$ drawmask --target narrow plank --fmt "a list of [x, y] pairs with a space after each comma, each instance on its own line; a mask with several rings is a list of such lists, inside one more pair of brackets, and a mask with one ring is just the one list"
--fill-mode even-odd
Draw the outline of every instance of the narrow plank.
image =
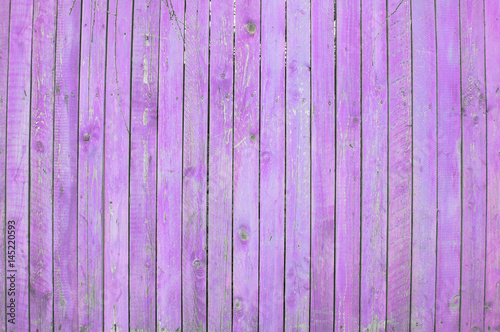
[[342, 2], [337, 3], [337, 79], [336, 93], [337, 99], [336, 161], [337, 165], [336, 180], [336, 225], [335, 242], [336, 248], [335, 255], [335, 330], [341, 330], [352, 331], [359, 330], [359, 312], [360, 233], [361, 159], [361, 62], [360, 19], [361, 3], [357, 0]]
[[130, 81], [131, 67], [130, 63], [132, 27], [132, 3], [126, 1], [110, 0], [108, 4], [108, 20], [106, 65], [106, 81], [104, 155], [104, 278], [104, 331], [125, 331], [129, 329], [128, 320], [128, 233], [129, 153], [130, 103]]
[[436, 276], [436, 316], [435, 321], [436, 331], [459, 331], [460, 300], [460, 269], [461, 247], [461, 123], [460, 100], [460, 47], [459, 8], [454, 0], [446, 0], [436, 2], [437, 48], [437, 60], [438, 120], [438, 218]]
[[208, 242], [208, 330], [219, 331], [230, 331], [232, 326], [232, 198], [233, 112], [233, 85], [234, 81], [233, 66], [233, 55], [234, 1], [223, 0], [211, 3], [210, 54], [210, 95], [209, 144], [210, 148], [209, 161], [209, 187], [210, 193], [208, 207], [208, 227], [209, 231]]
[[54, 78], [57, 1], [53, 0], [46, 2], [34, 1], [33, 36], [32, 46], [33, 50], [32, 65], [31, 123], [30, 162], [30, 262], [30, 324], [32, 330], [47, 331], [53, 329], [53, 296], [52, 217], [53, 153], [53, 132]]
[[310, 303], [310, 211], [311, 141], [310, 133], [311, 117], [310, 103], [311, 71], [310, 36], [311, 21], [310, 2], [305, 0], [298, 1], [287, 1], [286, 16], [287, 51], [286, 60], [286, 189], [286, 206], [285, 283], [285, 330], [309, 331], [310, 319], [309, 311]]
[[162, 1], [160, 11], [160, 26], [159, 65], [158, 134], [157, 217], [157, 297], [156, 301], [157, 331], [172, 331], [181, 330], [181, 299], [182, 287], [181, 283], [182, 213], [182, 133], [183, 75], [184, 1]]
[[[7, 225], [13, 225], [15, 229], [7, 229], [7, 235], [13, 235], [14, 239], [6, 238], [6, 273], [10, 273], [15, 269], [15, 294], [7, 294], [6, 303], [15, 303], [15, 314], [7, 310], [7, 330], [12, 331], [29, 331], [29, 211], [29, 159], [31, 80], [31, 68], [33, 1], [24, 0], [11, 3], [9, 47], [9, 68], [16, 68], [8, 71], [7, 122], [7, 130], [6, 179], [6, 217]], [[9, 257], [12, 250], [9, 246], [14, 246], [14, 257]]]
[[83, 2], [82, 9], [80, 78], [78, 162], [78, 278], [79, 326], [80, 330], [96, 330], [102, 328], [103, 322], [103, 272], [102, 268], [103, 258], [103, 222], [103, 163], [105, 72], [106, 61], [106, 38], [107, 8], [95, 1]]
[[425, 0], [423, 1], [412, 1], [412, 38], [413, 122], [413, 208], [412, 261], [411, 326], [412, 331], [427, 331], [434, 330], [436, 254], [437, 191], [437, 126], [436, 61], [435, 0]]
[[461, 330], [482, 330], [484, 322], [484, 295], [486, 202], [486, 115], [485, 90], [484, 45], [484, 11], [483, 2], [467, 0], [461, 0], [460, 5], [461, 49], [461, 75], [462, 125], [463, 153], [462, 158], [463, 180], [462, 212], [463, 216], [462, 225], [462, 246], [460, 326]]
[[386, 301], [387, 287], [386, 283], [387, 263], [387, 220], [388, 174], [387, 170], [388, 150], [388, 109], [387, 96], [388, 92], [387, 71], [387, 8], [385, 2], [372, 0], [362, 2], [362, 106], [363, 112], [361, 121], [363, 125], [362, 138], [362, 220], [361, 269], [360, 330], [365, 331], [385, 331], [386, 321]]
[[182, 329], [187, 331], [196, 330], [206, 330], [206, 312], [207, 308], [206, 287], [207, 255], [206, 251], [207, 175], [208, 94], [209, 2], [204, 0], [186, 1], [185, 18], [185, 66], [184, 99], [183, 150], [183, 207], [182, 218], [183, 222], [182, 257], [182, 294], [183, 316]]
[[500, 219], [500, 107], [500, 44], [497, 39], [500, 34], [500, 2], [488, 0], [485, 3], [485, 40], [487, 103], [487, 154], [488, 162], [487, 166], [488, 200], [486, 242], [485, 305], [485, 322], [484, 331], [500, 331], [500, 325]]
[[391, 331], [399, 331], [408, 330], [410, 326], [411, 251], [412, 193], [412, 132], [411, 59], [411, 33], [410, 0], [388, 0], [388, 13], [389, 99], [389, 190], [388, 251], [387, 320], [387, 328]]
[[258, 330], [259, 258], [259, 147], [260, 138], [259, 115], [260, 89], [259, 75], [260, 67], [259, 55], [260, 47], [260, 1], [249, 2], [245, 0], [236, 0], [235, 39], [234, 126], [234, 161], [233, 224], [233, 326], [235, 330]]
[[259, 330], [277, 331], [283, 329], [284, 317], [284, 290], [283, 286], [284, 274], [284, 209], [285, 199], [284, 195], [285, 185], [285, 62], [285, 0], [268, 0], [261, 3], [261, 82], [260, 89], [265, 92], [261, 94], [260, 123], [260, 152], [260, 257], [259, 320]]
[[53, 248], [54, 270], [54, 329], [60, 331], [78, 331], [78, 304], [77, 237], [78, 167], [77, 163], [78, 149], [79, 75], [80, 41], [81, 1], [65, 0], [58, 0], [55, 81], [54, 136], [54, 200], [53, 204], [54, 242]]
[[156, 326], [156, 232], [157, 194], [156, 190], [157, 170], [158, 86], [159, 42], [160, 1], [151, 2], [139, 1], [134, 4], [133, 20], [131, 110], [130, 174], [129, 229], [129, 285], [130, 289], [129, 310], [129, 329], [134, 330], [154, 330]]

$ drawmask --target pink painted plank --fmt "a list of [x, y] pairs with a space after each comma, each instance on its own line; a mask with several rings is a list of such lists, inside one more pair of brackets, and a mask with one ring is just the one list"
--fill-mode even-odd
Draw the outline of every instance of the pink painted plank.
[[460, 100], [460, 69], [459, 8], [454, 0], [436, 1], [437, 55], [437, 62], [438, 117], [437, 121], [438, 129], [438, 215], [436, 277], [435, 321], [436, 331], [459, 331], [460, 295], [461, 220], [461, 123]]
[[388, 189], [387, 185], [388, 173], [387, 167], [388, 111], [387, 95], [388, 91], [387, 76], [387, 10], [385, 1], [372, 1], [363, 1], [361, 17], [362, 25], [362, 120], [363, 125], [362, 136], [362, 220], [361, 269], [360, 330], [365, 331], [385, 331], [386, 321], [386, 303], [387, 287], [386, 283], [387, 263], [387, 201]]
[[488, 172], [487, 176], [488, 186], [487, 226], [486, 235], [486, 263], [485, 286], [485, 322], [484, 331], [500, 331], [500, 61], [500, 44], [497, 39], [500, 34], [500, 1], [485, 0], [485, 40], [487, 103], [487, 140]]
[[285, 0], [266, 0], [261, 3], [261, 82], [260, 89], [265, 93], [261, 93], [260, 124], [260, 232], [260, 256], [259, 321], [259, 330], [279, 331], [283, 329], [284, 317], [284, 290], [283, 286], [284, 274], [284, 209], [285, 199], [284, 195], [285, 177], [285, 11]]
[[33, 51], [31, 77], [32, 77], [30, 165], [30, 271], [30, 324], [32, 330], [47, 331], [53, 328], [53, 298], [52, 215], [53, 153], [53, 135], [54, 79], [57, 1], [53, 0], [44, 2], [34, 1], [33, 33], [32, 42]]
[[412, 195], [412, 135], [411, 56], [411, 33], [410, 0], [389, 0], [388, 5], [388, 32], [389, 76], [389, 166], [389, 192], [388, 249], [387, 324], [388, 331], [401, 331], [408, 330], [410, 326], [411, 252]]
[[104, 270], [104, 331], [125, 331], [129, 329], [128, 316], [128, 244], [129, 162], [130, 77], [131, 71], [130, 63], [132, 27], [132, 3], [127, 1], [110, 0], [108, 4], [108, 13], [106, 85], [106, 102], [104, 148]]
[[233, 102], [233, 51], [234, 1], [215, 1], [211, 3], [211, 20], [210, 43], [211, 47], [210, 58], [210, 124], [209, 145], [210, 149], [209, 160], [209, 184], [208, 225], [209, 232], [208, 241], [208, 330], [219, 331], [230, 331], [232, 323], [232, 192]]
[[73, 331], [78, 330], [78, 307], [77, 234], [78, 170], [77, 166], [78, 146], [79, 75], [81, 1], [65, 0], [58, 0], [55, 82], [54, 136], [54, 161], [53, 214], [54, 243], [53, 247], [54, 271], [54, 329], [60, 331]]
[[235, 41], [234, 134], [233, 151], [234, 155], [233, 230], [233, 329], [238, 331], [258, 330], [259, 258], [259, 148], [260, 136], [259, 117], [260, 87], [259, 75], [260, 21], [260, 1], [236, 0]]
[[437, 126], [436, 62], [435, 5], [434, 0], [412, 1], [412, 52], [413, 65], [412, 69], [413, 83], [413, 205], [412, 263], [411, 324], [412, 331], [428, 331], [434, 329], [435, 307], [436, 239], [437, 203]]
[[157, 296], [156, 303], [157, 331], [174, 331], [181, 328], [181, 299], [182, 287], [181, 283], [182, 211], [182, 144], [183, 68], [184, 1], [170, 1], [161, 2], [159, 60], [158, 140], [157, 211]]
[[198, 330], [206, 330], [206, 317], [207, 301], [206, 297], [207, 245], [206, 241], [207, 183], [207, 170], [208, 98], [208, 84], [209, 2], [205, 0], [194, 0], [186, 2], [185, 17], [185, 48], [184, 61], [185, 65], [183, 139], [183, 210], [182, 214], [183, 226], [182, 259], [182, 294], [183, 316], [182, 329], [187, 331]]
[[[14, 317], [7, 315], [7, 331], [29, 331], [29, 211], [29, 177], [30, 127], [31, 73], [32, 33], [33, 1], [12, 1], [10, 17], [9, 68], [13, 70], [8, 70], [7, 123], [7, 135], [6, 140], [8, 148], [6, 156], [6, 209], [6, 219], [8, 225], [15, 225], [14, 229], [7, 228], [6, 251], [6, 274], [15, 273], [15, 294], [7, 294], [6, 299], [7, 303], [15, 302], [15, 313]], [[8, 257], [13, 249], [8, 246], [14, 246], [15, 257]], [[9, 240], [8, 235], [15, 235], [13, 240]], [[14, 232], [9, 234], [9, 230]]]
[[355, 0], [348, 2], [337, 2], [337, 75], [336, 98], [337, 102], [336, 161], [337, 165], [336, 182], [336, 227], [335, 242], [336, 248], [335, 255], [335, 330], [341, 330], [352, 331], [359, 330], [359, 313], [360, 231], [361, 159], [361, 74], [360, 1]]
[[134, 3], [133, 22], [133, 28], [131, 96], [131, 136], [130, 159], [129, 244], [130, 248], [129, 255], [129, 322], [131, 330], [154, 330], [157, 325], [156, 318], [156, 254], [157, 194], [156, 190], [157, 172], [158, 85], [160, 1], [140, 1]]
[[309, 314], [310, 300], [310, 225], [311, 220], [310, 209], [311, 142], [310, 131], [311, 110], [310, 99], [311, 81], [310, 26], [310, 1], [302, 0], [298, 1], [287, 1], [286, 18], [287, 39], [286, 72], [286, 179], [286, 205], [285, 284], [285, 331], [309, 331], [310, 316]]
[[461, 49], [461, 65], [462, 123], [463, 153], [462, 158], [463, 180], [462, 187], [463, 191], [462, 202], [462, 249], [460, 326], [462, 330], [482, 330], [484, 322], [484, 290], [486, 203], [486, 120], [484, 54], [484, 23], [483, 2], [467, 0], [461, 0], [460, 5]]

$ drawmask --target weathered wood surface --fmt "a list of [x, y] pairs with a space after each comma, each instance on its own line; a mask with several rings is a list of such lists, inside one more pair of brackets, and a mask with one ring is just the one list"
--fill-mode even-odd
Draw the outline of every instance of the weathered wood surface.
[[0, 233], [1, 241], [0, 331], [333, 331], [500, 331], [500, 34], [500, 6], [497, 0], [358, 0], [354, 1], [298, 0], [155, 0], [141, 1], [111, 0], [0, 0]]

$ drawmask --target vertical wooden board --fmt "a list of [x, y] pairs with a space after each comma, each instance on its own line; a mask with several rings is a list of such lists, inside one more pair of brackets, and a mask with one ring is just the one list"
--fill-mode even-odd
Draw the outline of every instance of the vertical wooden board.
[[209, 173], [208, 233], [208, 330], [227, 331], [231, 330], [232, 322], [232, 197], [232, 160], [233, 134], [232, 130], [233, 122], [233, 53], [234, 1], [223, 0], [211, 2], [210, 59], [210, 94], [209, 145], [210, 149], [209, 158]]
[[53, 220], [54, 240], [53, 249], [54, 279], [53, 283], [54, 297], [54, 329], [60, 331], [73, 331], [78, 330], [78, 326], [77, 237], [77, 207], [78, 197], [77, 186], [78, 170], [77, 166], [78, 144], [79, 75], [80, 39], [81, 2], [70, 0], [58, 0], [56, 53], [54, 127], [54, 166]]
[[[6, 280], [8, 294], [6, 298], [7, 304], [15, 302], [15, 314], [7, 308], [7, 331], [29, 331], [29, 203], [29, 156], [31, 81], [32, 26], [33, 2], [26, 0], [11, 2], [9, 54], [8, 88], [7, 107], [7, 129], [6, 182], [6, 219], [7, 225], [14, 225], [14, 229], [6, 228], [6, 275], [15, 274], [15, 278]], [[9, 251], [15, 251], [13, 258]], [[12, 288], [16, 289], [14, 293], [8, 290]]]
[[409, 329], [410, 311], [411, 261], [412, 187], [412, 108], [411, 85], [411, 35], [410, 0], [388, 0], [388, 39], [389, 73], [388, 77], [389, 83], [389, 190], [388, 251], [387, 327], [389, 331], [401, 331]]
[[183, 79], [184, 1], [167, 1], [161, 2], [159, 60], [158, 138], [157, 213], [157, 296], [156, 303], [157, 331], [174, 331], [181, 328], [181, 297], [182, 287], [181, 282], [182, 188], [182, 133]]
[[462, 158], [463, 180], [462, 212], [463, 216], [462, 225], [462, 258], [460, 323], [462, 330], [482, 330], [484, 322], [484, 289], [486, 201], [486, 120], [484, 56], [484, 14], [483, 2], [467, 0], [461, 0], [460, 5], [461, 45], [461, 61], [462, 85], [461, 89], [462, 109], [462, 125], [463, 153]]
[[371, 1], [362, 1], [362, 108], [363, 112], [362, 117], [362, 207], [361, 280], [360, 291], [361, 295], [360, 302], [360, 330], [365, 331], [385, 331], [386, 321], [386, 310], [387, 236], [387, 197], [388, 193], [387, 180], [388, 116], [387, 95], [388, 91], [387, 72], [387, 10], [385, 1]]
[[434, 0], [424, 0], [422, 1], [412, 1], [412, 33], [413, 121], [413, 213], [412, 256], [411, 321], [411, 329], [417, 331], [428, 331], [434, 329], [436, 254], [437, 189], [437, 125], [436, 65], [435, 4]]
[[260, 43], [260, 1], [249, 2], [245, 0], [236, 0], [235, 41], [234, 124], [234, 159], [233, 226], [233, 325], [235, 330], [258, 330], [259, 258], [259, 145], [260, 138], [259, 115], [260, 89], [259, 79], [260, 63], [259, 59]]
[[128, 213], [129, 156], [130, 82], [131, 67], [130, 63], [132, 27], [132, 2], [115, 0], [110, 0], [108, 6], [108, 21], [106, 65], [106, 81], [104, 155], [104, 272], [104, 331], [120, 331], [129, 329], [128, 322]]
[[84, 1], [82, 8], [80, 80], [79, 116], [78, 175], [78, 256], [79, 329], [91, 331], [101, 329], [103, 324], [103, 272], [102, 267], [103, 249], [103, 205], [103, 174], [104, 112], [106, 49], [106, 38], [107, 8], [95, 1]]
[[206, 285], [207, 253], [206, 255], [207, 170], [208, 94], [209, 9], [209, 1], [205, 0], [186, 1], [185, 18], [185, 63], [183, 145], [183, 228], [182, 251], [182, 296], [183, 314], [182, 330], [206, 330], [206, 312], [207, 308]]
[[30, 165], [30, 257], [30, 328], [41, 331], [47, 331], [53, 329], [53, 310], [52, 221], [53, 144], [54, 73], [57, 1], [53, 0], [45, 2], [34, 1], [33, 36], [32, 44], [33, 50], [31, 78], [32, 77]]
[[273, 331], [282, 330], [284, 321], [284, 291], [283, 287], [284, 273], [284, 209], [285, 199], [284, 195], [285, 177], [285, 0], [274, 0], [261, 2], [261, 82], [260, 89], [265, 93], [261, 93], [260, 148], [260, 236], [259, 244], [260, 254], [259, 321], [259, 329]]
[[488, 126], [487, 130], [488, 182], [488, 199], [486, 243], [485, 305], [485, 322], [484, 331], [500, 331], [500, 44], [497, 39], [500, 34], [500, 2], [488, 0], [485, 3], [485, 41], [487, 102]]
[[359, 312], [360, 233], [361, 159], [361, 62], [360, 18], [361, 2], [354, 0], [348, 3], [341, 1], [337, 3], [337, 50], [338, 58], [336, 96], [337, 103], [336, 158], [337, 167], [336, 180], [336, 215], [335, 258], [335, 329], [350, 331], [359, 330]]
[[140, 1], [134, 3], [133, 24], [133, 32], [131, 112], [130, 184], [129, 268], [129, 285], [130, 289], [129, 308], [129, 322], [131, 330], [154, 330], [156, 326], [156, 237], [156, 207], [157, 195], [156, 191], [157, 171], [158, 84], [160, 1], [150, 2]]
[[310, 303], [310, 206], [311, 146], [310, 127], [311, 123], [310, 96], [311, 57], [310, 50], [310, 30], [311, 24], [310, 2], [305, 0], [298, 1], [287, 1], [286, 18], [287, 39], [286, 72], [286, 208], [285, 281], [285, 330], [309, 331], [310, 319], [309, 311]]

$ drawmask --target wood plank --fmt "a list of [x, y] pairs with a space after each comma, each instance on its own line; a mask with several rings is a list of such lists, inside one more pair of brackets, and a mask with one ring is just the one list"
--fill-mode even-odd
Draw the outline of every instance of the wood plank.
[[132, 27], [132, 3], [126, 1], [110, 0], [108, 4], [108, 20], [106, 65], [106, 80], [104, 158], [104, 268], [104, 331], [124, 331], [129, 329], [128, 320], [128, 248], [129, 158], [130, 98], [130, 83], [131, 67], [130, 63]]
[[310, 319], [309, 311], [310, 301], [310, 211], [311, 141], [310, 133], [311, 117], [310, 103], [311, 71], [310, 36], [311, 28], [310, 1], [302, 0], [298, 1], [287, 1], [286, 18], [287, 53], [286, 58], [286, 160], [286, 208], [285, 281], [285, 330], [309, 331]]
[[460, 5], [461, 49], [461, 64], [462, 134], [463, 144], [462, 167], [463, 171], [462, 222], [462, 248], [460, 326], [461, 330], [482, 330], [484, 323], [484, 290], [485, 256], [486, 195], [486, 122], [484, 48], [484, 13], [483, 2], [467, 0], [461, 0]]
[[53, 133], [54, 81], [57, 1], [53, 0], [46, 2], [34, 1], [34, 9], [32, 46], [33, 50], [31, 75], [32, 79], [31, 110], [30, 175], [30, 264], [29, 268], [30, 278], [30, 328], [44, 332], [53, 328], [53, 295], [52, 218], [53, 152]]
[[186, 1], [185, 18], [185, 55], [184, 108], [183, 143], [183, 204], [182, 281], [183, 290], [182, 294], [183, 316], [182, 329], [187, 331], [196, 330], [206, 330], [206, 312], [207, 308], [206, 289], [206, 274], [207, 262], [206, 243], [207, 181], [207, 173], [208, 97], [209, 3], [203, 0]]
[[388, 92], [387, 71], [387, 9], [385, 1], [363, 1], [361, 14], [362, 30], [362, 104], [363, 113], [361, 121], [363, 125], [362, 136], [362, 208], [361, 274], [360, 329], [370, 331], [385, 331], [386, 321], [386, 305], [387, 287], [386, 283], [387, 263], [387, 225], [388, 171], [387, 167], [388, 155], [388, 107], [387, 96]]
[[233, 234], [233, 329], [238, 330], [258, 330], [259, 258], [259, 146], [260, 138], [259, 115], [260, 91], [259, 59], [260, 43], [260, 1], [255, 1], [251, 3], [245, 0], [236, 0], [235, 39], [234, 129], [233, 154], [234, 152]]
[[285, 36], [285, 0], [266, 0], [261, 3], [261, 82], [260, 89], [265, 92], [261, 94], [260, 123], [260, 228], [260, 256], [259, 321], [259, 330], [277, 331], [283, 329], [284, 323], [284, 289], [283, 285], [284, 275], [284, 242], [285, 230], [284, 226], [285, 182]]
[[335, 330], [341, 330], [352, 331], [359, 330], [359, 294], [360, 250], [361, 164], [361, 62], [360, 1], [354, 0], [348, 3], [340, 1], [337, 5], [337, 57], [337, 73], [336, 99], [337, 103], [336, 158], [337, 167], [336, 180], [336, 225], [335, 242], [336, 248], [335, 255]]
[[233, 118], [233, 86], [234, 82], [233, 63], [233, 55], [234, 1], [212, 1], [211, 6], [210, 55], [210, 94], [209, 145], [210, 149], [209, 160], [209, 182], [208, 225], [209, 233], [208, 240], [208, 330], [230, 331], [232, 326], [232, 194]]
[[438, 64], [437, 62], [438, 117], [437, 121], [438, 127], [438, 218], [436, 276], [436, 313], [435, 323], [437, 331], [459, 331], [460, 297], [461, 222], [461, 123], [460, 100], [460, 45], [459, 8], [454, 0], [446, 0], [436, 2], [437, 48]]
[[409, 329], [410, 325], [411, 250], [412, 197], [412, 131], [411, 56], [411, 33], [410, 0], [389, 0], [388, 5], [388, 43], [389, 65], [389, 180], [388, 262], [387, 321], [388, 331], [401, 331]]
[[73, 331], [78, 330], [78, 300], [77, 241], [78, 163], [78, 136], [79, 86], [79, 71], [80, 45], [81, 1], [65, 0], [58, 0], [55, 80], [54, 137], [54, 200], [53, 205], [54, 221], [54, 243], [53, 247], [54, 269], [54, 329], [61, 331]]
[[159, 110], [158, 121], [158, 157], [157, 194], [158, 198], [157, 209], [157, 278], [156, 318], [158, 331], [174, 331], [181, 328], [182, 296], [181, 274], [182, 220], [182, 135], [183, 75], [184, 1], [162, 1], [160, 10], [161, 14], [160, 19], [159, 92], [158, 106]]
[[130, 184], [129, 221], [130, 225], [129, 278], [130, 295], [129, 304], [129, 322], [131, 330], [154, 330], [156, 326], [156, 252], [157, 194], [156, 189], [157, 169], [158, 89], [160, 2], [140, 2], [134, 4], [133, 20], [131, 110]]
[[488, 190], [487, 197], [488, 206], [487, 206], [486, 253], [485, 294], [485, 322], [484, 331], [491, 331], [500, 330], [500, 222], [500, 112], [500, 62], [500, 44], [497, 39], [500, 34], [500, 2], [488, 0], [485, 3], [485, 47], [486, 67], [487, 129], [487, 186]]
[[[15, 315], [11, 314], [11, 309], [7, 310], [7, 324], [6, 328], [10, 331], [29, 331], [29, 197], [29, 161], [30, 137], [31, 68], [33, 2], [25, 0], [11, 3], [9, 47], [9, 68], [13, 70], [8, 70], [7, 127], [6, 181], [6, 217], [7, 225], [13, 225], [15, 229], [7, 229], [6, 250], [6, 273], [11, 273], [15, 269], [15, 280], [10, 282], [15, 284], [15, 294], [7, 294], [6, 303], [15, 303]], [[15, 257], [9, 257], [9, 250], [11, 245], [15, 247]], [[6, 281], [7, 289], [11, 287]], [[13, 235], [14, 239], [10, 239], [9, 235]]]
[[436, 61], [435, 4], [434, 0], [412, 1], [412, 38], [413, 126], [413, 210], [412, 258], [411, 319], [411, 329], [417, 331], [428, 331], [434, 329], [435, 307], [436, 239], [437, 205], [437, 120]]

